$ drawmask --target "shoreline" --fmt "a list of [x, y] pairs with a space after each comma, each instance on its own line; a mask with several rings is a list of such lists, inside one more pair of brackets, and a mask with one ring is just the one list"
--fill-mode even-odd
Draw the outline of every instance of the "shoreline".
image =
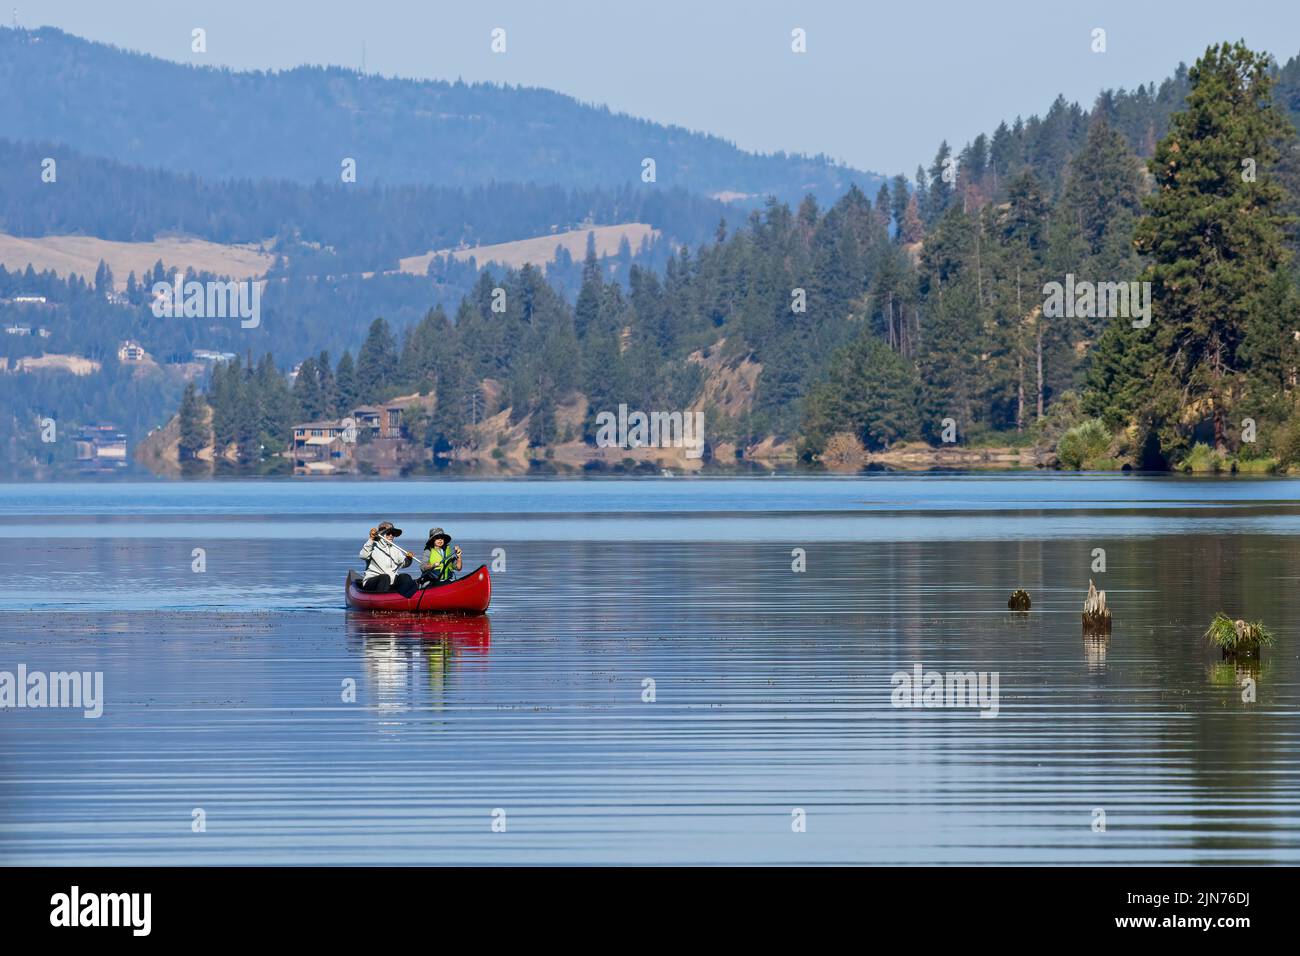
[[684, 479], [739, 480], [766, 478], [847, 480], [855, 478], [956, 477], [967, 475], [975, 477], [1114, 478], [1144, 477], [1190, 480], [1294, 480], [1300, 476], [1289, 472], [1187, 472], [1179, 470], [1070, 469], [1001, 463], [961, 464], [950, 462], [926, 466], [888, 466], [877, 462], [862, 467], [752, 463], [745, 465], [714, 465], [688, 471], [677, 471], [655, 467], [556, 468], [539, 461], [539, 466], [520, 469], [457, 466], [415, 468], [394, 472], [357, 471], [328, 474], [294, 474], [289, 471], [258, 472], [250, 469], [227, 468], [207, 469], [188, 474], [156, 472], [141, 466], [111, 472], [78, 474], [76, 470], [0, 475], [0, 485], [20, 486], [32, 483], [74, 485], [110, 485], [128, 483], [182, 484], [208, 482], [250, 482], [324, 484], [334, 483], [438, 480], [468, 482], [567, 480], [612, 481], [636, 481]]

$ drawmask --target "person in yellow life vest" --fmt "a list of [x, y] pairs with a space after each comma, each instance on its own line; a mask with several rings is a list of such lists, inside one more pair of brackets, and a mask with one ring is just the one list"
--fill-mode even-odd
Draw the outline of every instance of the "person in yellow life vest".
[[439, 527], [430, 530], [425, 546], [427, 553], [427, 559], [421, 566], [423, 573], [421, 577], [421, 584], [440, 584], [454, 580], [454, 573], [462, 570], [462, 550], [457, 546], [453, 548], [451, 544], [451, 536]]

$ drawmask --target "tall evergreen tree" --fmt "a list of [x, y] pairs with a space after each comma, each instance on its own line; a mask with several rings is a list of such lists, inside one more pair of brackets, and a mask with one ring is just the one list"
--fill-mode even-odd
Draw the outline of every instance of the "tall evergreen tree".
[[229, 447], [238, 441], [238, 418], [241, 407], [245, 405], [242, 370], [240, 361], [237, 357], [229, 362], [219, 364], [214, 370], [208, 393], [208, 401], [212, 411], [212, 425], [217, 457], [224, 455]]
[[1139, 222], [1136, 234], [1137, 249], [1152, 259], [1145, 278], [1152, 283], [1152, 322], [1159, 359], [1151, 370], [1151, 403], [1160, 440], [1166, 452], [1184, 447], [1190, 439], [1186, 422], [1209, 418], [1216, 449], [1227, 451], [1229, 413], [1239, 395], [1240, 351], [1253, 318], [1265, 307], [1267, 292], [1287, 258], [1284, 239], [1283, 191], [1271, 172], [1279, 156], [1278, 143], [1291, 141], [1295, 132], [1271, 105], [1270, 59], [1239, 43], [1211, 46], [1188, 72], [1191, 88], [1183, 111], [1172, 116], [1169, 134], [1159, 143], [1149, 164], [1158, 188], [1149, 201], [1149, 215]]
[[272, 356], [268, 352], [258, 364], [255, 376], [255, 390], [258, 411], [257, 430], [257, 440], [260, 454], [263, 449], [269, 449], [273, 452], [283, 449], [291, 438], [295, 407], [293, 397], [285, 377], [276, 367]]
[[[1124, 138], [1101, 117], [1090, 125], [1085, 147], [1070, 161], [1062, 203], [1062, 218], [1077, 231], [1084, 244], [1085, 255], [1094, 259], [1102, 256], [1110, 249], [1112, 236], [1121, 236], [1127, 245], [1140, 210], [1144, 189], [1139, 161]], [[1103, 274], [1097, 278], [1130, 279], [1130, 275], [1114, 275], [1115, 271], [1127, 267], [1131, 262], [1114, 263], [1102, 261], [1093, 264]]]
[[589, 329], [597, 324], [604, 292], [604, 285], [595, 251], [594, 243], [589, 243], [582, 273], [582, 282], [574, 309], [574, 319], [575, 331], [580, 339], [585, 338]]
[[951, 149], [947, 142], [942, 141], [929, 170], [928, 199], [923, 208], [924, 223], [929, 226], [936, 222], [947, 209], [955, 194], [955, 178], [956, 166], [951, 154]]
[[335, 372], [335, 378], [337, 393], [337, 400], [336, 413], [341, 417], [349, 416], [353, 410], [360, 404], [360, 393], [354, 368], [354, 364], [350, 351], [345, 351], [339, 362]]
[[[300, 364], [298, 374], [294, 381], [292, 392], [298, 415], [305, 421], [318, 421], [328, 416], [320, 386], [320, 378], [315, 359], [309, 357]], [[332, 413], [334, 409], [330, 408], [328, 413]]]
[[852, 343], [836, 351], [831, 359], [826, 380], [816, 386], [808, 396], [802, 430], [807, 453], [820, 454], [831, 435], [840, 431], [852, 433], [870, 450], [884, 449], [896, 441], [918, 438], [920, 426], [918, 411], [919, 387], [915, 367], [898, 355], [868, 329], [864, 329]]
[[331, 359], [328, 351], [322, 350], [316, 360], [317, 371], [320, 393], [320, 402], [323, 414], [327, 416], [335, 416], [339, 413], [337, 409], [338, 399], [337, 384], [331, 366]]
[[210, 443], [210, 428], [206, 420], [206, 409], [195, 384], [192, 380], [185, 387], [179, 411], [179, 456], [182, 461], [195, 458], [198, 452]]
[[397, 377], [397, 354], [396, 343], [387, 322], [382, 318], [377, 318], [370, 325], [366, 339], [359, 351], [356, 366], [356, 388], [365, 403], [380, 402], [388, 397], [385, 393]]
[[903, 237], [905, 216], [912, 201], [912, 196], [905, 177], [897, 174], [890, 183], [891, 195], [890, 202], [891, 214], [895, 227], [895, 241], [904, 241]]

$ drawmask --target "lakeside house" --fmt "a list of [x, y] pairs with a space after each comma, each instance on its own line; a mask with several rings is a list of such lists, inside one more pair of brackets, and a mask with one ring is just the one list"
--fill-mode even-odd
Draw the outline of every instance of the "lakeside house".
[[198, 362], [221, 363], [232, 361], [237, 357], [235, 353], [202, 349], [194, 349], [191, 354], [194, 361]]
[[349, 468], [353, 462], [355, 446], [355, 429], [351, 424], [340, 421], [321, 421], [297, 424], [293, 428], [293, 436], [289, 451], [292, 458], [295, 473], [328, 473]]
[[[403, 405], [390, 403], [382, 406], [358, 406], [347, 419], [299, 423], [293, 426], [293, 436], [288, 450], [295, 474], [325, 474], [353, 470], [360, 456], [376, 464], [399, 461], [407, 443], [402, 434]], [[363, 457], [358, 455], [358, 440], [364, 440], [366, 451]]]
[[128, 451], [127, 436], [114, 424], [85, 425], [75, 441], [75, 453], [78, 464], [85, 470], [94, 471], [114, 470], [126, 467], [128, 463]]
[[382, 406], [360, 406], [352, 411], [352, 417], [355, 421], [358, 429], [367, 429], [374, 438], [401, 438], [403, 405], [390, 403]]
[[142, 346], [132, 340], [128, 340], [121, 343], [118, 350], [118, 356], [119, 362], [126, 364], [134, 364], [143, 362], [147, 359], [148, 354]]

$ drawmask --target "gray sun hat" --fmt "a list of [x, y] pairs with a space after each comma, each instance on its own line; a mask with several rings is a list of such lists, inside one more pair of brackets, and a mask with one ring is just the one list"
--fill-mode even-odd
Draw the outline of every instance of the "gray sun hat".
[[425, 550], [432, 550], [435, 538], [441, 537], [445, 539], [447, 547], [451, 544], [452, 538], [445, 530], [440, 527], [431, 528], [425, 544]]

